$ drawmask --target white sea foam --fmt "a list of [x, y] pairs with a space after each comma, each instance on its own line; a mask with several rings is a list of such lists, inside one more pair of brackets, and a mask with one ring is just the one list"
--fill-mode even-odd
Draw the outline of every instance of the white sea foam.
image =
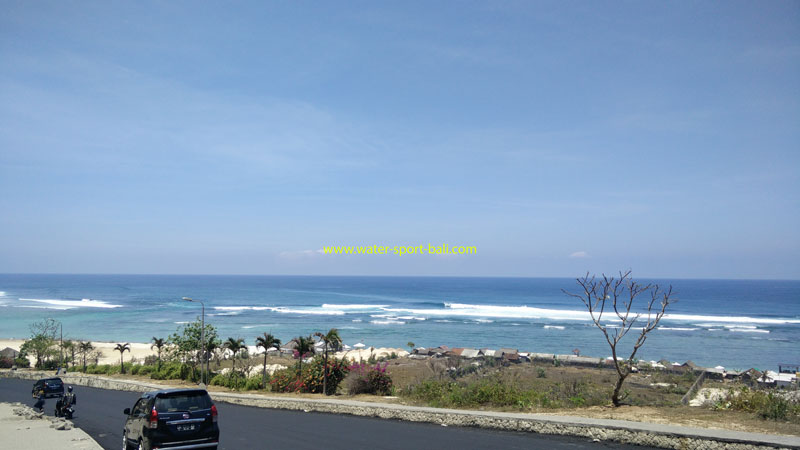
[[261, 328], [265, 328], [274, 326], [274, 324], [257, 324], [253, 325], [245, 325], [240, 328], [244, 329]]
[[474, 319], [475, 322], [480, 323], [494, 323], [494, 320], [486, 319], [478, 318], [480, 319]]
[[546, 325], [545, 324], [544, 329], [553, 329], [564, 330], [565, 328], [564, 326], [550, 325]]
[[352, 322], [358, 323], [363, 321], [360, 319], [353, 319]]
[[412, 320], [423, 321], [427, 319], [425, 317], [409, 316], [400, 316], [396, 318], [402, 320]]
[[119, 308], [123, 305], [113, 304], [99, 300], [86, 299], [78, 300], [44, 299], [31, 299], [19, 298], [20, 301], [41, 303], [49, 306], [41, 306], [42, 308], [61, 309], [66, 309], [86, 307], [93, 308]]
[[695, 331], [699, 329], [700, 328], [680, 327], [659, 327], [658, 330], [673, 331]]
[[366, 310], [379, 309], [384, 308], [390, 305], [370, 304], [323, 304], [321, 307], [324, 309], [347, 310]]
[[345, 315], [346, 313], [340, 310], [332, 310], [310, 309], [294, 309], [283, 307], [277, 307], [273, 310], [278, 313], [295, 314], [325, 315]]
[[6, 292], [4, 291], [0, 291], [0, 297], [4, 297], [6, 296]]
[[407, 322], [395, 320], [374, 320], [369, 322], [373, 324], [384, 325], [402, 325], [406, 323]]
[[214, 307], [213, 309], [217, 310], [226, 311], [241, 311], [248, 310], [261, 311], [275, 309], [270, 307], [246, 306], [223, 306], [221, 307]]
[[13, 305], [18, 308], [38, 309], [61, 310], [68, 310], [75, 309], [74, 307], [62, 306], [46, 306], [26, 305]]
[[[294, 314], [328, 315], [344, 315], [345, 311], [337, 310], [313, 309], [312, 308], [306, 309], [282, 307], [252, 306], [222, 306], [213, 308], [216, 310], [235, 312], [248, 311], [248, 310], [255, 311], [270, 311], [279, 313]], [[217, 315], [234, 315], [230, 314], [218, 313]]]
[[[535, 319], [564, 320], [582, 320], [587, 321], [592, 319], [587, 311], [579, 310], [566, 310], [541, 308], [526, 306], [511, 306], [449, 303], [445, 303], [443, 308], [407, 308], [387, 307], [382, 309], [387, 312], [424, 316], [445, 317], [467, 317], [500, 318]], [[777, 325], [800, 324], [800, 319], [786, 318], [767, 318], [740, 316], [721, 316], [678, 314], [665, 314], [663, 321], [698, 322], [709, 322], [718, 326], [723, 323], [734, 324], [740, 326], [750, 324], [762, 324]], [[603, 322], [620, 322], [612, 313], [603, 316]], [[641, 320], [646, 320], [646, 314], [642, 314]]]
[[747, 328], [728, 328], [728, 331], [733, 332], [739, 332], [758, 333], [762, 333], [766, 334], [771, 332], [768, 330], [755, 329]]
[[187, 324], [191, 322], [186, 321], [176, 321], [172, 323], [177, 324]]
[[723, 323], [740, 324], [758, 324], [777, 325], [800, 324], [800, 319], [780, 318], [764, 318], [741, 316], [716, 316], [698, 315], [676, 314], [665, 314], [664, 320], [691, 321], [694, 322], [714, 322], [717, 324]]

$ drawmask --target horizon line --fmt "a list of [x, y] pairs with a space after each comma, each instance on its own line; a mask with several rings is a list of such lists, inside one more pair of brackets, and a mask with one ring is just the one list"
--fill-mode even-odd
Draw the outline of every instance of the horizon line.
[[[261, 274], [255, 273], [249, 274], [245, 273], [237, 274], [203, 273], [122, 273], [72, 272], [0, 272], [0, 275], [60, 275], [83, 276], [181, 276], [236, 277], [337, 277], [342, 278], [346, 277], [353, 278], [473, 278], [477, 279], [486, 278], [517, 279], [577, 279], [577, 276], [524, 276], [502, 275], [407, 275], [361, 274], [357, 275], [351, 274]], [[800, 279], [782, 278], [730, 278], [692, 277], [636, 276], [632, 278], [656, 280], [697, 280], [720, 281], [788, 281], [793, 282], [800, 281]], [[588, 272], [591, 275], [602, 276], [602, 274]]]

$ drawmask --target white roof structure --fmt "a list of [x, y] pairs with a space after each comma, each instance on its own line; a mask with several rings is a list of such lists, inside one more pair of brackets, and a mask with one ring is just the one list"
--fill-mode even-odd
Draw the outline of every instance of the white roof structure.
[[467, 348], [465, 348], [461, 353], [461, 357], [470, 359], [479, 357], [479, 350]]

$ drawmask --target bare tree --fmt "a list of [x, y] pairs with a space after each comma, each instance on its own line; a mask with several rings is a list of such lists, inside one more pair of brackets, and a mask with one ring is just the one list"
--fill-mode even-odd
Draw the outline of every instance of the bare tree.
[[[617, 374], [617, 379], [611, 399], [615, 408], [621, 405], [620, 391], [625, 380], [632, 370], [634, 359], [638, 351], [644, 344], [650, 332], [656, 329], [668, 306], [676, 301], [672, 297], [672, 286], [663, 291], [657, 284], [641, 284], [632, 280], [630, 271], [619, 273], [619, 278], [609, 277], [603, 274], [601, 280], [588, 274], [575, 280], [584, 292], [577, 294], [562, 290], [566, 294], [580, 299], [587, 308], [594, 325], [601, 330], [611, 349], [613, 361]], [[624, 351], [619, 347], [620, 342], [635, 325], [640, 317], [647, 320], [638, 335], [628, 358], [620, 360], [617, 355], [618, 351]], [[638, 295], [645, 295], [649, 297], [646, 304], [646, 310], [632, 308]], [[609, 329], [604, 321], [604, 313], [607, 320], [620, 321], [619, 325]]]

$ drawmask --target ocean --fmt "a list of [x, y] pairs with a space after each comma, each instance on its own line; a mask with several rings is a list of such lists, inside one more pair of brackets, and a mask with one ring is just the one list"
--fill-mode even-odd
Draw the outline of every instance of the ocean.
[[[62, 275], [0, 274], [0, 338], [27, 338], [30, 324], [49, 317], [62, 322], [65, 337], [86, 340], [122, 342], [147, 342], [153, 337], [167, 337], [181, 325], [200, 316], [201, 305], [180, 300], [186, 296], [205, 302], [207, 322], [214, 325], [222, 338], [241, 337], [252, 346], [256, 336], [268, 331], [284, 341], [298, 336], [337, 327], [345, 343], [381, 347], [405, 347], [410, 341], [419, 347], [446, 345], [452, 347], [494, 348], [509, 347], [524, 351], [569, 354], [577, 347], [583, 355], [606, 357], [611, 353], [600, 331], [593, 326], [581, 301], [563, 294], [562, 289], [578, 292], [575, 279], [557, 278], [354, 277], [312, 276]], [[672, 286], [678, 301], [671, 306], [659, 329], [652, 333], [638, 355], [645, 360], [693, 361], [701, 366], [723, 366], [729, 369], [777, 369], [778, 363], [800, 363], [800, 281], [744, 280], [676, 280], [636, 280]], [[634, 340], [633, 329], [626, 341]]]

